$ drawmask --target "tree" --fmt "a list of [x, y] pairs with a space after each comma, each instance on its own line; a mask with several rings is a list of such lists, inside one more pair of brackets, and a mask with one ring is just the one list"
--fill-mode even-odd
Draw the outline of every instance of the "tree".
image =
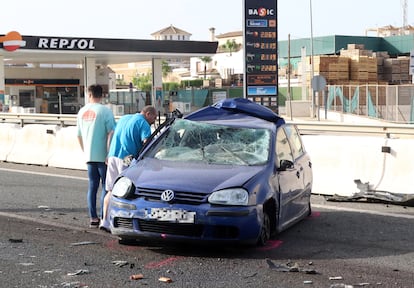
[[139, 75], [135, 76], [132, 80], [133, 85], [139, 89], [137, 90], [144, 91], [151, 91], [152, 87], [152, 73], [149, 72], [145, 74], [140, 76]]
[[212, 57], [208, 56], [202, 56], [204, 57], [200, 57], [200, 59], [204, 64], [204, 79], [206, 79], [207, 69], [207, 64], [211, 62], [212, 61]]
[[236, 50], [240, 45], [236, 43], [237, 42], [233, 39], [231, 40], [227, 40], [225, 44], [222, 45], [222, 48], [227, 49], [229, 50], [230, 56], [232, 56], [232, 52]]
[[165, 77], [169, 74], [168, 73], [172, 72], [172, 68], [169, 65], [167, 61], [163, 60], [162, 63], [162, 76]]

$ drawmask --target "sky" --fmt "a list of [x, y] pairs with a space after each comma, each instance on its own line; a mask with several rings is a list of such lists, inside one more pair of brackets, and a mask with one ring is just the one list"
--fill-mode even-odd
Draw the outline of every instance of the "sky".
[[[0, 21], [0, 34], [6, 34], [11, 31], [18, 31], [21, 35], [36, 36], [135, 39], [152, 39], [151, 34], [166, 27], [172, 25], [192, 34], [190, 40], [203, 41], [210, 41], [210, 35], [209, 28], [214, 27], [216, 35], [229, 32], [243, 30], [243, 0], [123, 0], [119, 1], [99, 0], [7, 0], [2, 2]], [[296, 39], [332, 35], [364, 36], [366, 29], [391, 25], [399, 27], [403, 26], [403, 17], [402, 0], [291, 0], [278, 0], [278, 40]], [[406, 11], [407, 19], [407, 24], [414, 26], [414, 0], [409, 0]], [[376, 36], [375, 32], [368, 32], [367, 36]], [[266, 2], [270, 0], [256, 0]]]

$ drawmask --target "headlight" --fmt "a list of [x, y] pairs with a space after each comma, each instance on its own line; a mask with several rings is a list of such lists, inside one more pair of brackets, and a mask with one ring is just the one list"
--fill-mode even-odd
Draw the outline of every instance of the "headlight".
[[133, 193], [135, 189], [135, 188], [132, 182], [129, 178], [125, 177], [122, 177], [116, 182], [113, 188], [112, 193], [115, 197], [123, 198], [127, 198], [130, 194], [131, 192]]
[[208, 200], [211, 204], [230, 205], [237, 205], [246, 206], [248, 203], [248, 193], [246, 190], [239, 188], [236, 188], [232, 189], [228, 189], [217, 191], [213, 193], [209, 196]]

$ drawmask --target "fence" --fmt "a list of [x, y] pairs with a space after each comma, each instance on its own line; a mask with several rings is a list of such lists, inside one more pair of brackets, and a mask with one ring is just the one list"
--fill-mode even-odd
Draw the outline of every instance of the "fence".
[[193, 88], [183, 89], [176, 91], [173, 95], [169, 95], [166, 93], [164, 93], [164, 98], [168, 104], [165, 110], [172, 111], [177, 108], [178, 109], [185, 114], [195, 111], [201, 108], [212, 104], [218, 100], [224, 98], [228, 98], [243, 97], [243, 87], [226, 87], [219, 89], [201, 89]]
[[318, 97], [317, 102], [320, 107], [324, 107], [329, 111], [333, 111], [347, 113], [381, 119], [389, 122], [414, 124], [414, 85], [378, 85], [366, 84], [364, 85], [328, 85], [324, 93], [324, 97]]

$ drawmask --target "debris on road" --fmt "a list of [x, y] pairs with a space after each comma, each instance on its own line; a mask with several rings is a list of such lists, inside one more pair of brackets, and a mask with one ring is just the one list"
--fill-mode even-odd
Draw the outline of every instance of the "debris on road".
[[14, 243], [22, 243], [23, 241], [23, 239], [9, 238], [9, 242]]
[[324, 198], [328, 201], [345, 202], [359, 201], [363, 200], [371, 202], [384, 203], [388, 203], [392, 204], [409, 206], [414, 207], [414, 196], [410, 194], [396, 193], [395, 192], [383, 191], [371, 189], [369, 182], [363, 183], [359, 179], [355, 179], [354, 182], [357, 186], [360, 191], [353, 194], [349, 196], [344, 196], [335, 194], [331, 196], [327, 196]]
[[172, 279], [168, 277], [160, 277], [158, 280], [162, 282], [169, 283], [173, 282], [172, 281]]
[[304, 269], [300, 267], [298, 263], [290, 263], [290, 262], [286, 264], [277, 264], [273, 263], [270, 259], [266, 259], [266, 261], [270, 269], [275, 270], [281, 272], [302, 272], [308, 274], [319, 274], [316, 270], [312, 269]]
[[53, 274], [53, 273], [61, 271], [61, 269], [53, 269], [51, 270], [47, 270], [43, 271], [43, 273], [48, 274]]
[[328, 280], [341, 280], [344, 278], [341, 276], [333, 276], [328, 278], [330, 279]]
[[329, 287], [330, 288], [354, 288], [354, 286], [353, 285], [349, 285], [342, 283], [337, 283], [339, 284], [334, 284]]
[[81, 242], [72, 243], [69, 245], [74, 246], [78, 246], [87, 245], [98, 244], [97, 242], [87, 241], [83, 241]]
[[35, 264], [30, 262], [29, 262], [27, 263], [18, 263], [19, 265], [24, 266], [32, 266]]
[[144, 278], [143, 274], [134, 274], [130, 276], [130, 280], [139, 280]]
[[[333, 284], [329, 287], [332, 288], [351, 288], [360, 287], [369, 286], [372, 284], [363, 282], [364, 283], [360, 283], [351, 285], [342, 283]], [[379, 286], [383, 284], [380, 283], [377, 283], [375, 284]]]
[[69, 273], [66, 275], [71, 276], [82, 275], [91, 273], [89, 271], [89, 270], [84, 269], [81, 269], [77, 270], [77, 271], [73, 273]]
[[36, 228], [36, 230], [41, 231], [50, 231], [51, 232], [55, 231], [55, 229], [49, 228]]
[[114, 260], [116, 261], [112, 261], [112, 265], [113, 264], [116, 266], [121, 267], [125, 266], [129, 264], [128, 261], [120, 260]]
[[63, 287], [70, 288], [74, 287], [72, 288], [88, 288], [89, 286], [85, 284], [83, 284], [78, 281], [74, 282], [62, 282], [60, 285]]

